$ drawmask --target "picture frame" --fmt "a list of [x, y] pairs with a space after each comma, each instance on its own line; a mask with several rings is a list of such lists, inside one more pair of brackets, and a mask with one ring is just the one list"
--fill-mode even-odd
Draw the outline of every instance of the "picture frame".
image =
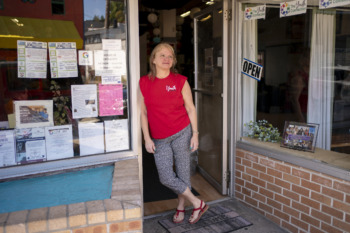
[[24, 101], [14, 101], [15, 116], [16, 124], [16, 128], [31, 128], [35, 127], [54, 126], [53, 115], [53, 100], [28, 100]]
[[280, 146], [286, 148], [304, 151], [312, 152], [314, 153], [316, 146], [317, 137], [319, 126], [319, 124], [309, 123], [303, 123], [290, 121], [286, 121], [284, 127], [284, 129]]

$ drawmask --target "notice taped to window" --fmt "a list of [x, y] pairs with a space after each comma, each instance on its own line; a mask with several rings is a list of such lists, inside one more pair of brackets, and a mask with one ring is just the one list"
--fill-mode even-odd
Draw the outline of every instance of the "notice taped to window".
[[259, 81], [261, 80], [261, 79], [263, 68], [262, 66], [256, 63], [244, 58], [242, 64], [242, 74], [246, 75], [250, 77]]

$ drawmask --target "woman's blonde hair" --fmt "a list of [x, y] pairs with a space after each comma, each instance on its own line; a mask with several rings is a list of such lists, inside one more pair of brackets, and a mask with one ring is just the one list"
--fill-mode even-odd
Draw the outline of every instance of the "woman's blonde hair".
[[149, 60], [150, 71], [148, 75], [148, 77], [152, 80], [154, 80], [156, 76], [157, 72], [155, 64], [153, 62], [155, 58], [157, 52], [159, 52], [162, 48], [166, 48], [170, 50], [172, 52], [173, 58], [173, 62], [170, 72], [175, 73], [177, 73], [177, 71], [175, 68], [177, 62], [175, 54], [174, 49], [170, 44], [166, 43], [160, 43], [155, 47], [151, 53]]

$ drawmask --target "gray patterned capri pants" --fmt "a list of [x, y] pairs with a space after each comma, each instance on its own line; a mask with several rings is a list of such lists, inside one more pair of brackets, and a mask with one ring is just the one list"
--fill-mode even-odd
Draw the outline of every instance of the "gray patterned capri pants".
[[[160, 182], [165, 186], [171, 189], [177, 194], [182, 194], [188, 186], [191, 190], [190, 171], [190, 158], [191, 154], [190, 145], [190, 141], [192, 136], [191, 127], [190, 123], [188, 126], [179, 132], [167, 138], [163, 139], [153, 139], [155, 144], [156, 150], [154, 154], [155, 161], [159, 176]], [[173, 168], [175, 162], [175, 173]]]

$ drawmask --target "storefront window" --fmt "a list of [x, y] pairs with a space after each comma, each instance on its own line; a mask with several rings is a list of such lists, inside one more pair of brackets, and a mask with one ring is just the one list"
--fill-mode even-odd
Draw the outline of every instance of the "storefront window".
[[313, 123], [319, 126], [318, 133], [315, 137], [317, 148], [350, 154], [350, 84], [350, 16], [344, 8], [340, 7], [324, 10], [320, 10], [318, 5], [309, 6], [306, 13], [285, 17], [280, 17], [280, 5], [267, 5], [265, 19], [253, 20], [242, 20], [242, 56], [258, 63], [263, 66], [261, 82], [242, 74], [242, 122], [243, 136], [247, 136], [249, 130], [244, 124], [261, 120], [266, 120], [279, 130], [282, 137], [286, 122], [295, 122], [300, 125]]
[[[109, 5], [102, 1], [83, 0], [77, 1], [37, 1], [31, 4], [19, 3], [4, 0], [5, 11], [0, 20], [0, 129], [0, 167], [18, 166], [18, 165], [84, 157], [90, 155], [103, 156], [107, 154], [131, 150], [129, 87], [130, 80], [128, 66], [128, 45], [127, 5], [126, 1], [108, 1]], [[46, 6], [52, 4], [52, 12]], [[37, 17], [33, 16], [33, 12], [37, 12]], [[58, 16], [50, 14], [65, 14]]]

